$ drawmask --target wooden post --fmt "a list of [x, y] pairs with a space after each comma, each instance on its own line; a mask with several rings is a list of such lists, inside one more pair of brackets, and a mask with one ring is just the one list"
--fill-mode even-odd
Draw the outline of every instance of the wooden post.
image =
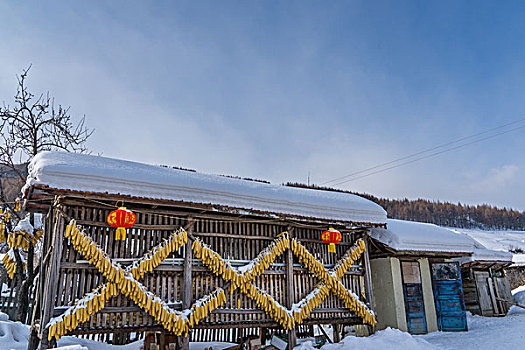
[[340, 337], [340, 333], [339, 324], [332, 324], [333, 332], [333, 341], [334, 343], [338, 343], [341, 339]]
[[259, 328], [260, 336], [260, 341], [263, 346], [266, 344], [267, 333], [267, 329], [265, 328]]
[[[192, 248], [191, 250], [192, 242], [188, 238], [185, 248], [184, 264], [183, 275], [184, 282], [182, 292], [182, 309], [184, 310], [190, 308], [192, 304], [193, 292], [192, 269]], [[180, 338], [179, 344], [179, 348], [183, 350], [189, 350], [189, 334], [188, 336]], [[186, 228], [187, 231], [192, 232], [194, 221], [190, 221]]]
[[51, 247], [53, 227], [53, 212], [52, 207], [47, 214], [44, 229], [44, 234], [42, 248], [42, 255], [39, 264], [39, 271], [35, 285], [35, 304], [33, 308], [33, 313], [31, 323], [30, 337], [29, 337], [27, 350], [36, 350], [40, 344], [41, 326], [41, 321], [43, 318], [43, 303], [45, 280], [46, 280], [45, 276], [48, 264], [52, 251]]
[[[293, 253], [291, 249], [288, 249], [286, 253], [286, 274], [287, 302], [287, 308], [290, 309], [292, 308], [294, 301], [294, 282], [293, 257]], [[296, 335], [296, 329], [294, 328], [288, 331], [288, 349], [293, 349], [296, 345], [297, 338]], [[293, 230], [290, 227], [288, 230], [291, 238], [291, 231]]]
[[60, 261], [62, 253], [63, 233], [63, 226], [64, 218], [55, 210], [55, 224], [53, 228], [51, 241], [52, 253], [49, 263], [49, 270], [43, 270], [40, 272], [46, 275], [44, 276], [45, 281], [42, 304], [43, 314], [41, 321], [40, 327], [41, 339], [41, 350], [46, 350], [50, 347], [50, 343], [48, 340], [48, 331], [47, 325], [52, 316], [56, 297], [56, 293], [58, 274], [60, 270]]
[[[367, 231], [364, 238], [365, 242], [366, 250], [363, 254], [364, 266], [365, 271], [364, 272], [365, 277], [364, 279], [365, 287], [367, 295], [367, 299], [369, 306], [370, 310], [374, 312], [374, 303], [373, 288], [371, 278], [371, 273], [369, 257], [369, 237]], [[375, 327], [369, 326], [370, 334], [375, 333]]]

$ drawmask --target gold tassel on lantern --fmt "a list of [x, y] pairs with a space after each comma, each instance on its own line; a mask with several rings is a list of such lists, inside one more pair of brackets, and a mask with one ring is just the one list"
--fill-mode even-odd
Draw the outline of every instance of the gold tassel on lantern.
[[331, 253], [336, 253], [336, 251], [335, 244], [333, 243], [329, 243], [328, 248], [328, 252]]
[[115, 239], [118, 240], [125, 240], [126, 236], [126, 228], [122, 227], [118, 227], [116, 230], [116, 234]]

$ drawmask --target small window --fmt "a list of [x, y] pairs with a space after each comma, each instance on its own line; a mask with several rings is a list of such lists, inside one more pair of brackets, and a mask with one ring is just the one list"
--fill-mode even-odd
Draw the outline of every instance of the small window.
[[447, 262], [443, 263], [432, 263], [432, 278], [435, 280], [459, 280], [460, 278], [459, 264], [454, 262]]
[[403, 280], [405, 284], [421, 283], [421, 277], [419, 267], [419, 263], [417, 262], [412, 262], [402, 261], [402, 268]]

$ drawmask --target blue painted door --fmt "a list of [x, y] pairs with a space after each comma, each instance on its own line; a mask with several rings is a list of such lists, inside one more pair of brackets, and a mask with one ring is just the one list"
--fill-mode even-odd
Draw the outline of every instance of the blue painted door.
[[458, 263], [454, 262], [447, 262], [443, 263], [432, 263], [432, 276], [434, 293], [434, 297], [439, 330], [444, 331], [467, 331], [467, 324], [462, 286], [460, 268]]
[[408, 331], [412, 334], [423, 334], [427, 333], [427, 326], [424, 306], [423, 295], [420, 271], [418, 262], [408, 261], [402, 261], [401, 263], [403, 279], [403, 287], [405, 306], [406, 316]]

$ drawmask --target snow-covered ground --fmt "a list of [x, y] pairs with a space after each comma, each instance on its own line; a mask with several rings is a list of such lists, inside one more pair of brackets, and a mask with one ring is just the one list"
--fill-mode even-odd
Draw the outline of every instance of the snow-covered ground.
[[[4, 313], [0, 313], [0, 350], [26, 350], [29, 336], [29, 326], [23, 324], [19, 322], [15, 322], [8, 320], [8, 316]], [[114, 346], [90, 340], [67, 336], [60, 338], [58, 345], [60, 347], [66, 347], [60, 350], [139, 350], [144, 343], [141, 341], [121, 346]]]
[[[436, 332], [425, 335], [413, 336], [395, 329], [388, 328], [369, 337], [359, 338], [351, 336], [347, 337], [341, 342], [337, 344], [328, 344], [322, 347], [322, 350], [349, 350], [353, 349], [368, 350], [469, 350], [525, 349], [525, 310], [513, 306], [506, 317], [484, 317], [468, 314], [469, 332]], [[307, 342], [295, 349], [310, 350], [314, 349], [311, 342]]]
[[[345, 338], [340, 342], [335, 344], [326, 344], [320, 349], [325, 350], [351, 350], [355, 349], [364, 350], [436, 350], [438, 349], [426, 341], [427, 340], [417, 338], [407, 333], [394, 329], [388, 328], [368, 337], [361, 337], [349, 336]], [[308, 341], [295, 348], [295, 350], [314, 350], [313, 343]]]
[[[0, 350], [26, 350], [29, 336], [29, 326], [9, 320], [7, 315], [0, 312]], [[59, 350], [140, 350], [143, 346], [143, 340], [125, 345], [118, 346], [70, 336], [64, 336], [59, 340], [58, 344]], [[190, 343], [190, 350], [201, 350], [212, 347], [215, 350], [221, 350], [235, 344], [225, 343], [197, 343]]]
[[485, 317], [474, 315], [469, 315], [468, 320], [469, 331], [456, 333], [448, 332], [438, 332], [416, 337], [425, 340], [439, 349], [454, 350], [463, 350], [467, 349], [484, 350], [507, 349], [525, 349], [525, 310], [517, 307], [512, 307], [509, 313], [506, 317]]
[[[469, 332], [435, 332], [427, 335], [413, 336], [395, 329], [387, 329], [379, 332], [369, 337], [359, 338], [352, 336], [347, 337], [341, 342], [337, 344], [327, 344], [321, 349], [326, 350], [351, 350], [355, 349], [366, 350], [468, 350], [525, 349], [525, 310], [517, 307], [512, 307], [507, 317], [484, 317], [472, 315], [468, 315]], [[9, 321], [7, 315], [0, 313], [0, 350], [25, 350], [27, 346], [29, 327], [20, 323]], [[122, 346], [113, 346], [88, 340], [65, 336], [59, 342], [59, 347], [65, 347], [63, 350], [138, 350], [143, 346], [141, 341]], [[201, 350], [210, 346], [215, 350], [220, 350], [230, 344], [224, 343], [191, 343], [190, 350]], [[296, 348], [296, 350], [314, 350], [312, 342], [305, 342]]]

